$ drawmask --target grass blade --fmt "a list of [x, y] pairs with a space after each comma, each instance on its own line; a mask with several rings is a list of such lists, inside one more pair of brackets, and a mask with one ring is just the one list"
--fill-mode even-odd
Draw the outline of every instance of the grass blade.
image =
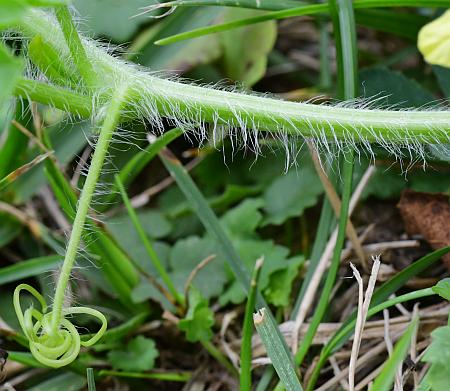
[[287, 391], [302, 391], [302, 387], [295, 369], [293, 357], [286, 343], [272, 317], [267, 315], [265, 307], [256, 312], [253, 316], [254, 323], [258, 333], [266, 349], [268, 355], [281, 381], [284, 385]]
[[261, 10], [272, 10], [272, 11], [298, 7], [302, 2], [294, 0], [260, 0], [259, 2], [255, 2], [255, 0], [242, 0], [238, 1], [234, 0], [177, 0], [173, 1], [167, 1], [143, 8], [143, 12], [150, 12], [154, 10], [163, 8], [182, 7], [205, 6], [235, 7], [256, 9]]
[[[236, 21], [204, 27], [185, 32], [161, 39], [154, 43], [158, 45], [165, 45], [214, 33], [226, 31], [236, 28], [271, 20], [278, 20], [287, 18], [307, 15], [324, 14], [329, 13], [329, 8], [328, 4], [315, 4], [313, 5], [303, 5], [298, 7], [285, 10], [276, 11], [255, 17], [242, 19]], [[355, 0], [353, 5], [355, 9], [373, 8], [380, 7], [443, 7], [447, 8], [450, 7], [450, 0], [359, 0]]]
[[242, 335], [243, 333], [240, 358], [240, 391], [250, 391], [252, 383], [251, 380], [251, 371], [252, 349], [251, 342], [253, 331], [253, 311], [255, 307], [256, 295], [260, 273], [263, 262], [263, 258], [261, 258], [256, 261], [251, 281], [251, 284], [248, 299], [246, 304], [244, 321]]
[[[228, 263], [236, 278], [241, 284], [244, 290], [248, 293], [250, 282], [249, 274], [240, 258], [229, 239], [222, 228], [218, 219], [210, 207], [208, 203], [187, 172], [173, 154], [167, 150], [163, 150], [159, 156], [164, 165], [176, 182], [205, 228], [216, 240], [220, 251]], [[261, 295], [257, 295], [257, 306], [262, 307], [266, 306], [265, 301]]]
[[31, 259], [24, 261], [8, 266], [2, 267], [0, 270], [0, 285], [1, 285], [26, 278], [37, 276], [48, 271], [53, 270], [62, 262], [62, 257], [58, 255], [53, 255], [51, 256], [47, 256], [36, 258]]
[[87, 380], [87, 385], [88, 391], [96, 391], [95, 379], [94, 375], [93, 368], [87, 368], [86, 372]]
[[411, 338], [414, 334], [418, 324], [418, 319], [414, 318], [411, 323], [395, 346], [391, 356], [384, 365], [383, 369], [374, 382], [373, 386], [371, 387], [371, 391], [388, 391], [392, 389], [392, 385], [394, 381], [394, 377], [397, 370], [402, 363], [407, 354], [411, 342]]
[[0, 180], [0, 191], [15, 181], [19, 177], [27, 172], [32, 168], [39, 164], [47, 158], [53, 152], [49, 152], [38, 156], [29, 162], [21, 166], [10, 173], [1, 179]]
[[184, 305], [184, 298], [177, 290], [170, 277], [159, 258], [143, 228], [134, 209], [131, 204], [120, 177], [116, 174], [115, 181], [121, 195], [129, 216], [137, 233], [143, 244], [155, 268], [164, 282], [169, 291], [179, 304]]
[[189, 381], [192, 376], [190, 372], [153, 372], [149, 373], [117, 371], [107, 370], [99, 370], [99, 376], [113, 376], [129, 378], [144, 379], [149, 379], [165, 381], [176, 382], [185, 382]]

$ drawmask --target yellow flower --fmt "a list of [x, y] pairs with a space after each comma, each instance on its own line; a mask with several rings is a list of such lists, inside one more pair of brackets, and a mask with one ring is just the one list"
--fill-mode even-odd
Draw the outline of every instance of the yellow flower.
[[444, 66], [445, 67], [450, 67], [450, 10], [447, 10], [442, 16], [427, 24], [420, 30], [418, 37], [418, 47], [427, 62], [431, 64]]

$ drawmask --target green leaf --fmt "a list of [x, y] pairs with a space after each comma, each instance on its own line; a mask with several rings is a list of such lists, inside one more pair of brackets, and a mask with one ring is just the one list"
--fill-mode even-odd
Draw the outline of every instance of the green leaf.
[[[265, 260], [262, 268], [259, 286], [262, 292], [268, 287], [271, 275], [276, 272], [287, 268], [289, 264], [287, 258], [289, 254], [289, 250], [283, 246], [277, 245], [271, 240], [262, 240], [258, 238], [252, 239], [247, 239], [244, 238], [232, 240], [234, 245], [246, 267], [249, 269], [253, 268], [256, 260], [263, 256]], [[236, 304], [241, 303], [246, 298], [246, 293], [242, 286], [233, 282], [220, 297], [220, 304], [224, 305], [230, 302]]]
[[[201, 261], [212, 254], [217, 255], [216, 244], [211, 238], [201, 238], [192, 236], [181, 240], [178, 240], [172, 248], [170, 254], [170, 263], [172, 271], [171, 275], [176, 286], [183, 288], [190, 274]], [[222, 292], [225, 285], [228, 280], [228, 277], [225, 271], [223, 259], [219, 256], [214, 259], [207, 265], [198, 272], [192, 284], [201, 292], [201, 294], [208, 299], [217, 296]]]
[[252, 238], [256, 237], [254, 231], [260, 224], [262, 220], [262, 215], [259, 211], [264, 204], [263, 199], [247, 199], [227, 212], [221, 219], [221, 222], [227, 232], [233, 238]]
[[423, 357], [423, 361], [431, 363], [437, 363], [446, 365], [450, 368], [450, 326], [444, 326], [436, 329], [431, 333], [432, 341], [430, 345], [427, 349]]
[[[92, 134], [91, 124], [87, 122], [80, 122], [73, 124], [68, 124], [65, 120], [63, 122], [46, 129], [45, 136], [48, 136], [50, 142], [48, 148], [55, 151], [55, 157], [62, 166], [69, 164], [85, 146], [88, 142], [87, 138]], [[15, 202], [24, 202], [28, 200], [38, 192], [46, 183], [46, 176], [45, 171], [39, 166], [32, 169], [17, 180], [12, 187], [15, 193]], [[36, 148], [28, 150], [25, 158], [29, 160], [35, 157], [38, 153]], [[47, 168], [50, 160], [46, 159], [45, 166]], [[29, 139], [23, 135], [27, 144]]]
[[450, 301], [450, 278], [446, 278], [442, 280], [441, 280], [434, 286], [432, 288], [434, 292], [443, 298], [449, 301]]
[[[220, 36], [223, 48], [223, 57], [226, 76], [235, 81], [242, 82], [245, 87], [251, 87], [264, 76], [266, 70], [267, 58], [275, 43], [277, 32], [276, 21], [269, 21], [257, 25], [246, 27], [225, 32]], [[230, 22], [241, 18], [250, 17], [262, 13], [256, 10], [235, 8], [227, 10], [225, 15], [224, 22]]]
[[0, 269], [0, 285], [19, 280], [39, 275], [48, 271], [56, 268], [62, 261], [62, 257], [58, 255], [54, 255], [52, 256], [46, 256], [32, 259], [20, 262], [9, 266], [5, 266]]
[[214, 324], [214, 314], [208, 305], [208, 301], [202, 297], [201, 292], [192, 285], [189, 291], [189, 301], [188, 299], [189, 307], [185, 318], [181, 320], [178, 325], [179, 329], [186, 332], [186, 339], [191, 342], [203, 341], [208, 340], [212, 337], [213, 333], [211, 329]]
[[[262, 215], [259, 210], [264, 204], [263, 199], [247, 199], [226, 213], [220, 218], [221, 224], [228, 235], [247, 269], [252, 270], [257, 259], [264, 256], [264, 263], [262, 267], [259, 285], [261, 291], [265, 290], [269, 285], [269, 281], [273, 273], [284, 270], [289, 267], [288, 255], [290, 250], [280, 245], [275, 244], [272, 240], [262, 240], [256, 232], [257, 227], [259, 226], [262, 220]], [[220, 304], [224, 305], [230, 302], [236, 304], [240, 303], [245, 299], [246, 295], [245, 291], [242, 286], [233, 282], [220, 297]]]
[[[362, 70], [359, 75], [360, 79], [360, 89], [361, 95], [369, 98], [376, 97], [376, 103], [381, 106], [386, 105], [393, 105], [404, 108], [413, 107], [420, 107], [435, 100], [433, 95], [414, 80], [408, 78], [401, 73], [382, 67], [379, 67]], [[384, 98], [379, 100], [380, 96]]]
[[[156, 270], [152, 263], [148, 258], [148, 254], [139, 237], [136, 233], [132, 222], [125, 213], [106, 220], [106, 225], [114, 238], [117, 242], [136, 263], [150, 274], [155, 274]], [[139, 221], [148, 237], [152, 239], [157, 239], [165, 236], [172, 230], [172, 225], [162, 213], [158, 211], [150, 209], [143, 209], [137, 211]], [[167, 266], [167, 262], [169, 249], [165, 243], [159, 241], [154, 243], [155, 251], [165, 267]]]
[[[144, 230], [148, 236], [154, 239], [158, 239], [166, 236], [171, 232], [172, 226], [169, 220], [164, 215], [164, 214], [156, 210], [148, 209], [136, 210], [140, 222]], [[127, 214], [118, 215], [108, 219], [107, 224], [108, 228], [117, 238], [119, 242], [123, 241], [124, 248], [127, 248], [131, 244], [130, 239], [130, 233], [134, 233], [134, 228], [132, 223]]]
[[320, 195], [322, 194], [323, 188], [313, 168], [308, 165], [303, 165], [299, 168], [295, 168], [291, 170], [285, 175], [276, 179], [267, 189], [264, 194], [266, 218], [263, 224], [281, 224], [291, 217], [300, 216], [306, 208], [310, 207], [316, 204]]
[[450, 389], [450, 326], [436, 328], [431, 334], [432, 342], [425, 352], [422, 361], [432, 364], [426, 376], [427, 383], [431, 388], [432, 391], [437, 391]]
[[126, 371], [135, 371], [137, 372], [150, 370], [154, 367], [155, 361], [159, 354], [153, 339], [147, 338], [141, 335], [139, 335], [131, 340], [127, 345], [126, 350], [113, 350], [108, 353], [108, 359], [114, 368]]
[[274, 305], [283, 307], [288, 306], [290, 296], [292, 292], [292, 284], [298, 274], [298, 271], [304, 262], [304, 257], [299, 256], [289, 260], [287, 268], [276, 271], [270, 275], [268, 285], [264, 292], [267, 300]]

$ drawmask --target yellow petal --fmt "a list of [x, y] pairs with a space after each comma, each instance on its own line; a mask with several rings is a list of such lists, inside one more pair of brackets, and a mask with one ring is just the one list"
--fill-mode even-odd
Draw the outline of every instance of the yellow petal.
[[418, 37], [418, 47], [427, 62], [431, 64], [444, 66], [445, 67], [450, 67], [450, 10], [447, 10], [442, 16], [427, 24], [420, 30]]

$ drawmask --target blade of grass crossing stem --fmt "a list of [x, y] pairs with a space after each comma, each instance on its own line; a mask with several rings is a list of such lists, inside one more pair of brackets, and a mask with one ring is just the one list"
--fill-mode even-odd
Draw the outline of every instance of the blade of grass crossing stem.
[[260, 0], [256, 3], [255, 0], [214, 0], [177, 0], [173, 1], [162, 2], [154, 6], [150, 6], [143, 9], [148, 12], [153, 9], [164, 8], [181, 7], [204, 6], [216, 6], [231, 7], [248, 8], [262, 10], [281, 10], [298, 7], [302, 2], [295, 0]]
[[357, 46], [355, 20], [354, 15], [352, 0], [329, 0], [330, 11], [333, 23], [333, 27], [335, 42], [337, 59], [338, 83], [339, 99], [346, 100], [354, 99], [358, 93], [358, 75]]
[[[429, 267], [440, 259], [444, 255], [450, 251], [450, 246], [435, 251], [423, 257], [398, 273], [376, 290], [372, 297], [370, 310], [369, 311], [387, 300], [390, 295], [394, 293], [408, 281]], [[344, 345], [353, 333], [356, 317], [356, 311], [354, 311], [344, 323], [341, 327], [332, 337], [323, 348], [320, 354], [319, 359], [313, 370], [311, 377], [311, 381], [317, 378], [323, 366], [332, 353]]]
[[408, 327], [398, 342], [397, 342], [391, 355], [384, 365], [382, 370], [375, 380], [371, 389], [371, 391], [391, 391], [396, 371], [402, 364], [408, 352], [412, 337], [415, 333], [418, 323], [418, 319], [414, 318]]
[[[223, 229], [217, 217], [200, 191], [183, 166], [169, 150], [165, 149], [159, 154], [160, 158], [164, 165], [176, 182], [205, 228], [209, 234], [213, 236], [216, 240], [221, 254], [229, 265], [235, 277], [241, 284], [244, 290], [248, 293], [250, 282], [249, 274], [243, 263]], [[267, 306], [262, 296], [257, 293], [256, 306], [260, 308]]]
[[40, 275], [51, 270], [56, 269], [63, 259], [60, 255], [50, 255], [52, 256], [47, 256], [35, 258], [20, 262], [9, 266], [3, 267], [0, 270], [0, 285]]
[[177, 290], [170, 277], [164, 267], [145, 232], [131, 203], [120, 178], [118, 174], [115, 177], [116, 185], [119, 190], [131, 221], [141, 240], [155, 268], [164, 282], [167, 288], [179, 304], [184, 305], [184, 298]]
[[[329, 6], [333, 22], [338, 68], [338, 82], [339, 98], [345, 100], [355, 98], [358, 86], [357, 81], [357, 57], [356, 34], [353, 7], [351, 0], [329, 0]], [[296, 355], [296, 365], [301, 364], [308, 351], [318, 327], [328, 307], [330, 297], [336, 278], [340, 263], [341, 254], [345, 239], [352, 185], [354, 162], [354, 153], [352, 150], [344, 153], [343, 160], [343, 182], [342, 203], [340, 212], [337, 237], [331, 263], [320, 298], [309, 327]]]
[[268, 355], [271, 360], [273, 366], [285, 388], [288, 391], [302, 391], [302, 387], [295, 369], [294, 361], [291, 353], [284, 339], [281, 334], [277, 325], [271, 316], [267, 316], [266, 308], [263, 308], [253, 315], [253, 320], [258, 333], [266, 349]]
[[93, 368], [87, 368], [86, 372], [87, 380], [87, 387], [88, 391], [96, 391], [95, 379], [94, 374]]
[[[330, 9], [327, 3], [323, 4], [304, 5], [294, 8], [271, 12], [266, 14], [254, 17], [242, 19], [231, 22], [204, 27], [173, 35], [156, 41], [155, 44], [160, 45], [166, 45], [189, 39], [195, 38], [215, 33], [231, 30], [237, 28], [272, 20], [276, 20], [307, 15], [327, 14]], [[373, 8], [380, 7], [430, 7], [437, 8], [442, 7], [446, 8], [450, 7], [450, 0], [355, 0], [353, 5], [355, 9]]]
[[251, 375], [252, 347], [251, 342], [253, 331], [253, 312], [255, 307], [256, 295], [260, 273], [263, 262], [263, 258], [261, 258], [256, 261], [252, 276], [250, 289], [246, 305], [243, 327], [243, 335], [241, 347], [240, 362], [240, 391], [251, 391], [252, 382]]

